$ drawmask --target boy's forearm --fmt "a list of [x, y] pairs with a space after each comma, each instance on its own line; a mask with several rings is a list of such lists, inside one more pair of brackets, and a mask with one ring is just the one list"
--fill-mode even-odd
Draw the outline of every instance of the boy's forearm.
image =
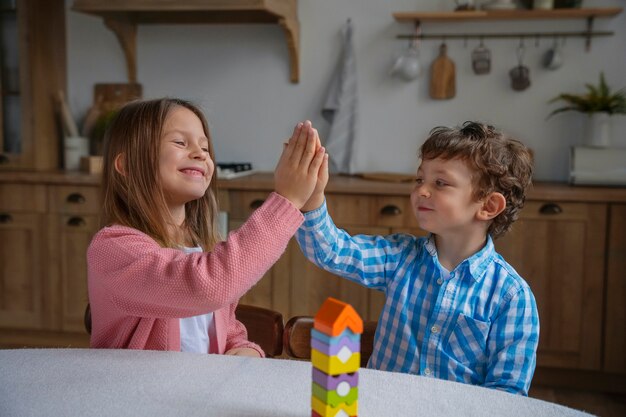
[[325, 197], [324, 193], [322, 192], [320, 193], [314, 193], [305, 204], [301, 209], [302, 212], [306, 212], [314, 210], [318, 208], [323, 204]]

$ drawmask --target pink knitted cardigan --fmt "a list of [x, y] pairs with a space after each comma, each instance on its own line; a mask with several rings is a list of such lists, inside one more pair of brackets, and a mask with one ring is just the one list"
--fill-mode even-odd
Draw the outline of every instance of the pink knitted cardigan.
[[235, 319], [234, 312], [239, 298], [249, 290], [280, 257], [294, 233], [303, 221], [303, 215], [290, 201], [276, 193], [271, 193], [263, 205], [252, 214], [246, 223], [229, 235], [227, 240], [218, 244], [212, 252], [186, 254], [180, 250], [160, 247], [151, 237], [133, 228], [116, 225], [103, 228], [94, 237], [87, 251], [89, 298], [92, 314], [91, 348], [118, 348], [180, 351], [180, 331], [179, 318], [214, 312], [218, 354], [239, 347], [250, 347], [265, 355], [256, 344], [248, 341], [245, 327]]

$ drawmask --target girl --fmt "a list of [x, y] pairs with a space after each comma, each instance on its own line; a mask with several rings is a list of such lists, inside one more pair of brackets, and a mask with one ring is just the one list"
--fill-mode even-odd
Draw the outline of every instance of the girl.
[[218, 242], [216, 219], [218, 213], [214, 175], [214, 153], [206, 119], [197, 107], [183, 100], [165, 99], [133, 102], [123, 107], [111, 124], [105, 137], [103, 181], [103, 228], [94, 237], [87, 251], [89, 297], [92, 313], [91, 346], [97, 348], [119, 348], [219, 353], [263, 357], [264, 353], [257, 345], [248, 341], [245, 327], [235, 319], [234, 311], [239, 298], [254, 285], [283, 253], [289, 240], [303, 221], [300, 209], [312, 194], [320, 167], [327, 157], [310, 122], [298, 124], [284, 149], [275, 171], [275, 190], [241, 228], [230, 234], [226, 242]]

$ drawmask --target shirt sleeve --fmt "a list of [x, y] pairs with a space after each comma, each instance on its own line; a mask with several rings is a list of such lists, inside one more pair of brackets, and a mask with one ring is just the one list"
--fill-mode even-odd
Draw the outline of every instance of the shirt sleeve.
[[400, 234], [385, 236], [356, 235], [352, 236], [343, 230], [336, 227], [329, 215], [325, 201], [318, 209], [303, 214], [305, 220], [296, 233], [296, 239], [305, 257], [324, 270], [343, 277], [367, 287], [382, 290], [387, 286], [390, 273], [396, 270], [403, 257], [405, 250], [414, 239], [410, 236]]
[[261, 347], [248, 339], [247, 331], [243, 323], [237, 320], [235, 314], [237, 303], [232, 303], [229, 308], [229, 316], [227, 334], [225, 352], [235, 348], [250, 348], [256, 350], [263, 359], [266, 356]]
[[505, 298], [498, 315], [492, 323], [488, 339], [489, 361], [485, 382], [485, 386], [527, 396], [536, 365], [536, 354], [539, 337], [539, 323], [538, 312], [534, 296], [528, 287], [522, 287], [513, 292], [511, 296]]
[[120, 226], [107, 227], [96, 234], [89, 247], [87, 255], [90, 298], [107, 297], [117, 309], [131, 316], [163, 318], [189, 317], [226, 307], [235, 302], [252, 287], [279, 258], [303, 219], [301, 212], [282, 196], [272, 193], [263, 206], [256, 210], [239, 229], [229, 234], [227, 240], [216, 245], [211, 252], [186, 254], [180, 250], [161, 247], [149, 236], [131, 228]]

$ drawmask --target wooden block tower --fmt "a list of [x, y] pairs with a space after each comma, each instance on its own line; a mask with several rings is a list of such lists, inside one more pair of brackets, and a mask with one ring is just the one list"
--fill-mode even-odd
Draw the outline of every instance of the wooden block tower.
[[356, 417], [358, 410], [358, 370], [360, 366], [360, 337], [363, 331], [363, 321], [353, 307], [336, 299], [329, 297], [322, 305], [314, 318], [314, 326], [311, 332], [311, 361], [313, 366], [312, 383], [312, 417]]

